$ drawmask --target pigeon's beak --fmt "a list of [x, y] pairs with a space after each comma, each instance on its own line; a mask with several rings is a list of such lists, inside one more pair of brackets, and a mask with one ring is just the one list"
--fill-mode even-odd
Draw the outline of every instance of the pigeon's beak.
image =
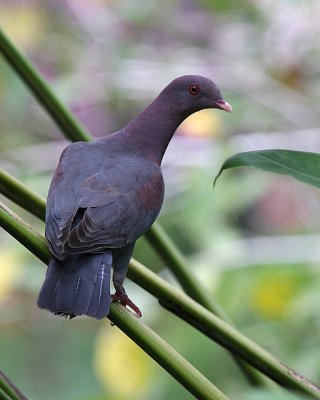
[[217, 108], [225, 111], [231, 113], [233, 110], [232, 105], [222, 99], [216, 99], [218, 100], [214, 100], [215, 107]]

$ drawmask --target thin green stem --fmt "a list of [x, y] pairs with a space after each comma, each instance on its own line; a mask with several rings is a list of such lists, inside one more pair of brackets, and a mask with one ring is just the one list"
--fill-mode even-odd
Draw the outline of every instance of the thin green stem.
[[[181, 291], [162, 279], [140, 263], [131, 259], [128, 275], [132, 280], [158, 298], [161, 304], [205, 334], [229, 350], [273, 380], [286, 388], [298, 391], [314, 398], [320, 399], [320, 388], [310, 381], [287, 366], [261, 347], [196, 302]], [[34, 231], [30, 230], [27, 224], [20, 222], [20, 218], [7, 208], [0, 207], [0, 223], [9, 233], [20, 241], [32, 252], [45, 262], [48, 262], [50, 255], [48, 248], [44, 246], [44, 238], [39, 240], [39, 234], [35, 235]], [[113, 310], [117, 305], [112, 306], [110, 318], [117, 318]], [[136, 340], [135, 334], [132, 332], [132, 339]], [[182, 377], [180, 383], [186, 385]], [[154, 358], [154, 354], [149, 355]]]
[[21, 393], [21, 392], [9, 379], [1, 370], [0, 373], [0, 398], [4, 400], [28, 400], [26, 396]]
[[[144, 235], [165, 262], [167, 266], [175, 276], [186, 293], [193, 299], [210, 311], [230, 324], [233, 324], [230, 318], [227, 314], [217, 302], [212, 300], [212, 297], [208, 295], [208, 291], [203, 286], [191, 271], [191, 266], [188, 265], [187, 261], [179, 249], [160, 225], [160, 224], [155, 223], [149, 231]], [[234, 354], [232, 354], [232, 357], [247, 379], [253, 386], [270, 386], [270, 383], [264, 379], [264, 377], [259, 374]]]
[[190, 271], [190, 267], [187, 265], [187, 261], [175, 244], [159, 224], [154, 224], [150, 230], [145, 235], [147, 239], [166, 263], [168, 268], [173, 272], [184, 290], [188, 295], [212, 312], [227, 321], [230, 322], [229, 318], [219, 305], [215, 304], [207, 294], [207, 291], [202, 286], [197, 279]]
[[[183, 386], [198, 398], [206, 400], [228, 400], [228, 398], [184, 358], [154, 332], [134, 316], [128, 312], [119, 304], [112, 304], [108, 318], [115, 324], [157, 362]], [[12, 211], [0, 202], [0, 225], [9, 233], [45, 263], [48, 264], [51, 255], [46, 245], [45, 238], [42, 237], [33, 230]]]
[[42, 261], [47, 264], [51, 256], [51, 255], [48, 249], [46, 239], [32, 228], [28, 223], [23, 220], [15, 213], [8, 207], [0, 201], [0, 216], [1, 226], [17, 240], [33, 253], [37, 257]]
[[[0, 399], [3, 400], [15, 400], [15, 399], [11, 397], [0, 387]], [[1, 382], [1, 377], [0, 380]]]
[[260, 346], [236, 330], [233, 326], [228, 324], [182, 292], [177, 289], [154, 273], [137, 261], [132, 259], [130, 263], [130, 268], [127, 276], [133, 281], [158, 298], [160, 304], [190, 324], [210, 338], [232, 352], [270, 378], [284, 387], [303, 392], [314, 398], [320, 398], [320, 388], [306, 378], [299, 374], [279, 360]]
[[2, 194], [20, 206], [39, 218], [44, 221], [45, 217], [46, 202], [45, 198], [35, 192], [31, 190], [1, 168], [0, 169], [0, 193]]
[[6, 34], [0, 29], [0, 50], [8, 62], [37, 98], [63, 132], [72, 140], [79, 140], [86, 141], [90, 140], [90, 136], [68, 109], [58, 99], [50, 87], [35, 68], [26, 56], [20, 51]]
[[186, 388], [190, 392], [198, 399], [228, 399], [225, 395], [216, 388], [197, 370], [190, 364], [177, 352], [172, 348], [158, 335], [123, 307], [113, 304], [108, 318], [115, 324], [151, 357]]

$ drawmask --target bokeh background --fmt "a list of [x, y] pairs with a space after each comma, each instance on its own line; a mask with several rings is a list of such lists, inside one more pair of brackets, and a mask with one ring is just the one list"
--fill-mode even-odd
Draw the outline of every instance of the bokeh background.
[[[264, 148], [283, 148], [320, 152], [320, 44], [320, 3], [316, 0], [250, 0], [232, 1], [150, 0], [145, 2], [129, 0], [1, 0], [0, 25], [29, 56], [57, 93], [95, 137], [101, 137], [122, 127], [152, 100], [165, 85], [179, 75], [192, 73], [205, 75], [215, 81], [234, 108], [233, 115], [207, 109], [190, 117], [179, 129], [168, 149], [163, 165], [166, 182], [166, 199], [159, 220], [187, 257], [193, 272], [202, 283], [208, 295], [218, 300], [243, 332], [310, 379], [320, 382], [320, 247], [320, 191], [286, 177], [245, 169], [224, 173], [213, 191], [212, 182], [225, 158], [237, 152]], [[46, 400], [63, 399], [77, 400], [192, 399], [191, 395], [118, 330], [107, 322], [86, 318], [69, 321], [52, 316], [36, 307], [36, 297], [45, 273], [45, 266], [2, 230], [0, 234], [0, 366], [30, 398]], [[57, 128], [5, 62], [0, 59], [0, 165], [30, 187], [45, 196], [60, 153], [67, 143]], [[225, 351], [162, 309], [153, 298], [131, 282], [127, 282], [128, 292], [141, 307], [146, 322], [233, 399], [271, 399], [270, 394], [249, 387]], [[174, 282], [165, 265], [154, 253], [145, 240], [140, 239], [134, 256], [167, 279]], [[6, 202], [43, 234], [43, 224], [19, 208]]]

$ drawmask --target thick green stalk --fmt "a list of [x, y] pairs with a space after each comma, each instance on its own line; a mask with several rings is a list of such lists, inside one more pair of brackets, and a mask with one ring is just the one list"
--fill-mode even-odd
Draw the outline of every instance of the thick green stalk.
[[[162, 304], [171, 311], [191, 324], [206, 335], [216, 341], [251, 365], [259, 370], [270, 378], [286, 388], [298, 391], [314, 398], [320, 399], [320, 388], [287, 366], [251, 340], [240, 333], [233, 327], [214, 315], [181, 291], [162, 279], [140, 263], [132, 259], [128, 274], [131, 279], [157, 297]], [[11, 211], [5, 207], [0, 207], [0, 223], [7, 231], [47, 264], [51, 252], [44, 245], [45, 239], [39, 239], [39, 234], [36, 234]], [[117, 305], [112, 305], [110, 319], [117, 318], [118, 314], [114, 314], [114, 307], [121, 307]], [[130, 337], [136, 341], [136, 331], [132, 331]], [[158, 361], [153, 353], [157, 346], [148, 354]], [[185, 386], [184, 378], [180, 376], [179, 382]], [[144, 351], [151, 344], [145, 343]], [[170, 366], [167, 372], [172, 373]], [[164, 357], [164, 354], [160, 354], [159, 357]]]
[[[65, 136], [73, 141], [83, 140], [86, 141], [91, 140], [91, 136], [79, 122], [74, 117], [58, 98], [44, 79], [28, 59], [15, 45], [6, 35], [3, 31], [0, 30], [0, 49], [6, 59], [30, 89], [60, 128]], [[219, 305], [214, 303], [213, 300], [206, 295], [206, 291], [192, 273], [181, 253], [169, 237], [159, 225], [155, 223], [148, 233], [147, 237], [151, 244], [165, 261], [171, 271], [176, 277], [185, 291], [194, 299], [207, 308], [221, 317], [229, 321], [225, 313]], [[241, 364], [240, 367], [251, 384], [257, 385], [261, 385], [265, 383], [257, 373], [248, 369], [246, 365]]]
[[[108, 318], [114, 323], [135, 342], [148, 354], [189, 391], [198, 398], [206, 400], [228, 400], [228, 398], [184, 358], [154, 332], [133, 315], [127, 311], [119, 304], [112, 304]], [[48, 264], [51, 255], [46, 245], [45, 239], [40, 234], [36, 234], [29, 226], [7, 207], [0, 202], [0, 225], [9, 233], [45, 263]]]

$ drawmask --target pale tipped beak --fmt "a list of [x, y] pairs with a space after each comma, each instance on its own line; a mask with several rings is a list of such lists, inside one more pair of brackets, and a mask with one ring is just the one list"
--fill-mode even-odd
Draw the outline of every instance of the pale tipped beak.
[[223, 110], [230, 113], [233, 111], [232, 105], [222, 99], [217, 99], [219, 100], [215, 100], [214, 102], [216, 106], [216, 108]]

